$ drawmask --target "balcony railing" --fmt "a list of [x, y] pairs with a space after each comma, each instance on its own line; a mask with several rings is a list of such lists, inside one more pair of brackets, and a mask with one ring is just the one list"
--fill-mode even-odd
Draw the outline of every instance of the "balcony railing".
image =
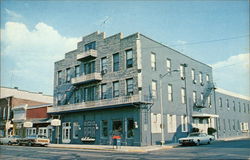
[[105, 99], [93, 101], [84, 102], [75, 104], [65, 105], [59, 106], [55, 106], [48, 108], [48, 113], [65, 112], [70, 111], [74, 111], [87, 109], [103, 107], [115, 106], [122, 105], [126, 105], [138, 103], [152, 103], [152, 101], [147, 99], [142, 99], [141, 96], [137, 95], [134, 95], [130, 96], [124, 96], [118, 97], [111, 99]]
[[93, 49], [77, 54], [77, 60], [81, 61], [85, 61], [89, 60], [94, 59], [97, 57], [97, 50], [94, 50]]
[[71, 79], [71, 83], [74, 85], [87, 83], [96, 81], [100, 81], [102, 80], [102, 76], [101, 73], [90, 73], [92, 74], [82, 75], [78, 77], [73, 78]]

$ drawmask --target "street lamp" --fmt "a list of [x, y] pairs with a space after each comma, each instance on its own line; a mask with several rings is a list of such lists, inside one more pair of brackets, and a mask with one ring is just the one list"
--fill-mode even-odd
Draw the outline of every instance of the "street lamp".
[[181, 70], [171, 70], [173, 71], [168, 71], [168, 72], [162, 75], [161, 73], [159, 77], [160, 77], [160, 103], [161, 117], [161, 144], [162, 146], [165, 142], [164, 137], [164, 119], [163, 112], [164, 114], [163, 109], [163, 107], [162, 102], [163, 104], [162, 99], [162, 79], [166, 76], [173, 72], [178, 72]]

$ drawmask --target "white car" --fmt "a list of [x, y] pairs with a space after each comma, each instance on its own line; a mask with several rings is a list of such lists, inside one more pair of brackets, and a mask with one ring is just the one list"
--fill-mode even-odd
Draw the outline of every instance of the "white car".
[[18, 141], [21, 137], [17, 135], [13, 135], [15, 136], [3, 137], [5, 138], [0, 138], [0, 143], [3, 144], [7, 144], [12, 145], [13, 144], [17, 144], [17, 139]]
[[191, 133], [187, 136], [189, 137], [184, 138], [180, 138], [179, 141], [179, 143], [183, 145], [190, 144], [198, 145], [203, 144], [209, 144], [213, 141], [215, 140], [214, 136], [208, 135], [205, 133], [200, 133], [196, 132], [198, 133], [194, 132], [196, 133]]

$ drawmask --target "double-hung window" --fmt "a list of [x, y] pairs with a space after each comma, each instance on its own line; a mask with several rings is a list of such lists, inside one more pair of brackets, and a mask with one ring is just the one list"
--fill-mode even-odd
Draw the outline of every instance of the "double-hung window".
[[96, 42], [92, 42], [87, 44], [84, 46], [85, 51], [88, 51], [92, 49], [95, 50], [96, 48]]
[[172, 133], [176, 132], [176, 115], [173, 115], [167, 114], [167, 118], [168, 122], [167, 120], [168, 124], [168, 133]]
[[71, 72], [70, 68], [67, 68], [66, 71], [66, 81], [67, 83], [70, 82], [71, 79], [70, 70]]
[[130, 68], [133, 67], [133, 51], [131, 48], [130, 50], [126, 50], [126, 68]]
[[101, 87], [101, 99], [107, 99], [107, 85], [106, 84], [102, 84]]
[[156, 71], [156, 54], [155, 53], [151, 53], [151, 67], [153, 71]]
[[186, 103], [186, 95], [185, 88], [181, 88], [181, 103], [184, 104]]
[[115, 81], [117, 82], [113, 82], [113, 97], [119, 97], [119, 89], [120, 85], [119, 87], [119, 81]]
[[181, 64], [180, 67], [180, 75], [181, 79], [184, 79], [185, 77], [185, 68], [183, 64]]
[[171, 101], [172, 103], [173, 99], [173, 91], [172, 84], [168, 84], [168, 101]]
[[166, 62], [167, 71], [170, 75], [171, 71], [171, 59], [167, 59]]
[[202, 86], [203, 84], [203, 73], [201, 72], [199, 72], [199, 81]]
[[134, 91], [134, 82], [133, 78], [129, 78], [131, 79], [127, 79], [126, 82], [127, 91], [127, 95], [133, 95]]
[[155, 98], [157, 97], [157, 81], [153, 80], [152, 81], [152, 97]]
[[113, 55], [113, 71], [116, 72], [114, 71], [119, 71], [119, 53], [117, 53]]
[[182, 132], [187, 132], [188, 130], [187, 126], [188, 128], [188, 120], [186, 115], [182, 115], [181, 118], [181, 122]]
[[197, 103], [197, 92], [195, 91], [193, 91], [193, 103]]
[[76, 66], [75, 67], [75, 77], [79, 77], [80, 75], [80, 66], [78, 65]]
[[105, 57], [101, 59], [101, 71], [104, 75], [107, 71], [107, 58]]
[[62, 71], [58, 71], [57, 78], [58, 76], [58, 85], [61, 85], [63, 81], [62, 76]]

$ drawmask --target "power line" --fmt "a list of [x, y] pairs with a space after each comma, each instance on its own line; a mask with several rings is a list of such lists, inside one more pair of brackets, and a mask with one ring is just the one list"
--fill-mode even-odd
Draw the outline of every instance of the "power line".
[[242, 38], [247, 37], [249, 37], [250, 35], [243, 35], [239, 36], [231, 37], [219, 39], [209, 40], [203, 41], [193, 42], [180, 44], [172, 45], [170, 46], [180, 46], [189, 45], [193, 45], [205, 43], [211, 43], [220, 41], [224, 41], [229, 40]]

